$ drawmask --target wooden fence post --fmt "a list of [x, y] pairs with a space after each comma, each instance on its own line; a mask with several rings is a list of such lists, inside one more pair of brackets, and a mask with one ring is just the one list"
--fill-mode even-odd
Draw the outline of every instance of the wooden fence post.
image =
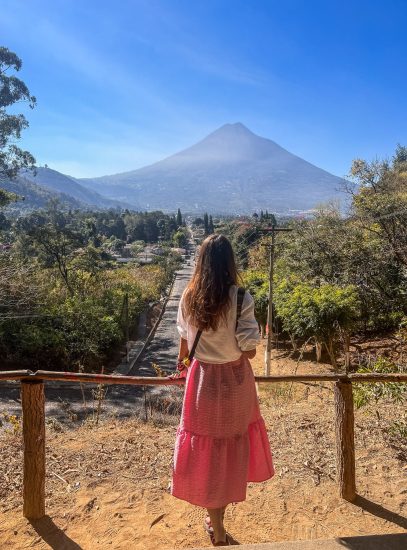
[[342, 498], [351, 502], [356, 499], [355, 467], [354, 425], [354, 409], [352, 389], [352, 385], [350, 381], [344, 381], [340, 380], [335, 383], [334, 393], [335, 407], [335, 420], [336, 436], [337, 476], [339, 487], [339, 493]]
[[30, 519], [39, 519], [45, 515], [45, 408], [44, 385], [43, 380], [21, 380], [21, 394], [23, 417], [24, 470], [23, 479], [23, 516]]

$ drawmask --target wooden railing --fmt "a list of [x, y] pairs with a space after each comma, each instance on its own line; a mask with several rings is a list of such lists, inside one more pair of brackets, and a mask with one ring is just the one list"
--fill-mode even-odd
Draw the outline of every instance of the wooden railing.
[[[23, 479], [23, 515], [30, 519], [37, 519], [45, 516], [45, 407], [44, 380], [118, 385], [183, 385], [184, 380], [154, 377], [104, 375], [64, 372], [18, 370], [16, 371], [0, 372], [0, 380], [21, 380], [21, 398], [23, 421], [24, 464]], [[261, 383], [325, 381], [334, 383], [337, 480], [340, 497], [352, 502], [356, 497], [354, 427], [354, 408], [352, 390], [352, 383], [366, 383], [407, 382], [407, 373], [381, 374], [374, 373], [336, 374], [303, 374], [260, 376], [255, 377], [256, 381]]]

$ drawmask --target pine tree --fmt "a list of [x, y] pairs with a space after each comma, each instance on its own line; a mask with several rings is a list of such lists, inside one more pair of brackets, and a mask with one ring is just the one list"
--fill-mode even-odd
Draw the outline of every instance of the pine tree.
[[177, 213], [177, 217], [176, 219], [178, 227], [182, 226], [182, 217], [181, 212], [179, 207]]
[[209, 218], [209, 223], [208, 228], [209, 234], [213, 234], [214, 232], [214, 227], [212, 215], [210, 215]]
[[204, 215], [204, 229], [205, 235], [208, 235], [209, 233], [209, 224], [208, 215], [206, 212]]

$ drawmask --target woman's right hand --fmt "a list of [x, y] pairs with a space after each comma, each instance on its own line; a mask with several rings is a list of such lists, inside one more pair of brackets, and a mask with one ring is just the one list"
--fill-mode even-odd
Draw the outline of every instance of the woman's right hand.
[[173, 379], [185, 379], [187, 374], [187, 368], [183, 361], [179, 360], [178, 360], [175, 373], [168, 376], [168, 378]]

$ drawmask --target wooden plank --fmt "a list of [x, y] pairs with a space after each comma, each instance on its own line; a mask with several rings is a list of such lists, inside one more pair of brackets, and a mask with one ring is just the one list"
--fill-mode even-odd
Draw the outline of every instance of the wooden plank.
[[0, 380], [13, 380], [20, 379], [29, 375], [33, 374], [33, 372], [29, 370], [17, 370], [13, 371], [8, 371], [0, 372]]
[[23, 514], [26, 518], [33, 519], [39, 519], [45, 515], [45, 408], [44, 383], [39, 379], [33, 380], [23, 380], [21, 384], [21, 396], [23, 416], [23, 437], [24, 459], [23, 488]]

